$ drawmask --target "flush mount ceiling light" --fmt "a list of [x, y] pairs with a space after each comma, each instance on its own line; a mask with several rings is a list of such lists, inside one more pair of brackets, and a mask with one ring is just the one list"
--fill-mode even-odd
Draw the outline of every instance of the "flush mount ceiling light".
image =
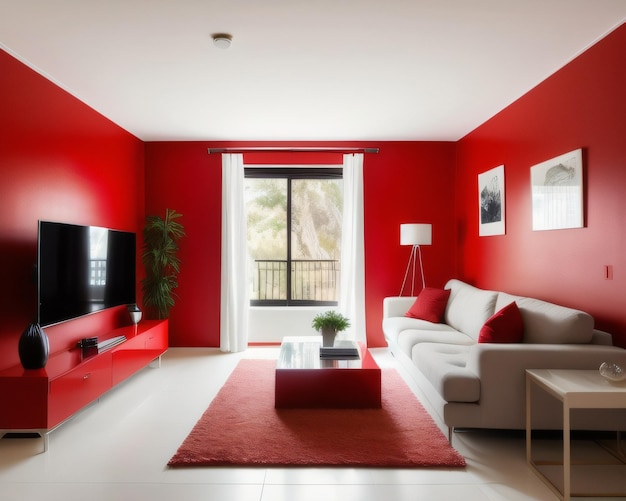
[[224, 33], [218, 33], [212, 35], [214, 45], [218, 48], [223, 49], [228, 49], [232, 42], [232, 35]]

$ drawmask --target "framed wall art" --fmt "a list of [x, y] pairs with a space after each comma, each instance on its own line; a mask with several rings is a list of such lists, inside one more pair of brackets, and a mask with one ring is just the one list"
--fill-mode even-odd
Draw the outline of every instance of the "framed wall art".
[[584, 225], [583, 202], [583, 178], [582, 149], [577, 149], [531, 167], [532, 209], [532, 231], [574, 228], [580, 228]]
[[505, 192], [504, 165], [502, 165], [478, 175], [479, 201], [479, 236], [484, 236], [501, 235], [505, 234]]

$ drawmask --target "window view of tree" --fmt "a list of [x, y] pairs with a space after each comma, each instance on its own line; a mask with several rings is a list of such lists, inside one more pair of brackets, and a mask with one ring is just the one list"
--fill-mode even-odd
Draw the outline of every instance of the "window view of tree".
[[254, 263], [254, 267], [251, 278], [253, 282], [252, 293], [252, 300], [287, 300], [287, 259], [288, 255], [287, 234], [287, 214], [288, 186], [287, 179], [269, 178], [245, 178], [245, 194], [247, 218], [247, 233], [248, 251]]
[[338, 291], [340, 271], [342, 210], [343, 202], [341, 169], [246, 169], [245, 187], [248, 233], [248, 250], [254, 264], [252, 275], [252, 302], [257, 305], [296, 304], [336, 304]]

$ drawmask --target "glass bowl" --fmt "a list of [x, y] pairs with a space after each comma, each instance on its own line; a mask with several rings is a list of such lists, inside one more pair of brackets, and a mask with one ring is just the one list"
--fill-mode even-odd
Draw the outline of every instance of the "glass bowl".
[[602, 376], [607, 379], [614, 382], [619, 382], [626, 381], [626, 372], [618, 365], [614, 363], [604, 362], [599, 366], [599, 371]]

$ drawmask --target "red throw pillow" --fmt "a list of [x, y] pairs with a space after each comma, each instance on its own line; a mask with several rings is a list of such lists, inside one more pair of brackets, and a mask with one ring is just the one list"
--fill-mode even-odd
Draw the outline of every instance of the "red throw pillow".
[[489, 318], [480, 330], [478, 340], [479, 343], [518, 343], [522, 341], [523, 337], [523, 320], [519, 309], [516, 303], [512, 303], [504, 307]]
[[431, 288], [423, 288], [412, 306], [404, 316], [424, 320], [434, 323], [442, 323], [449, 296], [450, 296], [450, 290], [446, 290]]

